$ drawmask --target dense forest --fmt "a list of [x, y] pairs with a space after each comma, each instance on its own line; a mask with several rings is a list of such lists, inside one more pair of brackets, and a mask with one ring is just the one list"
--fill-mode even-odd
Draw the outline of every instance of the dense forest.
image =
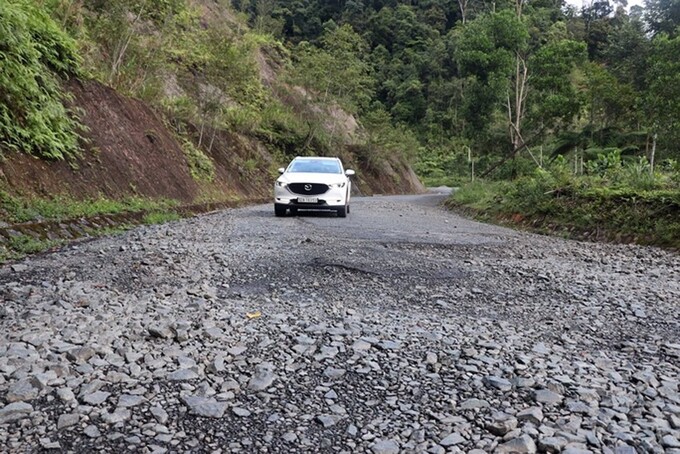
[[[679, 157], [680, 115], [680, 2], [676, 0], [645, 0], [644, 7], [633, 6], [628, 12], [625, 1], [593, 1], [578, 9], [560, 0], [509, 1], [447, 0], [378, 1], [374, 0], [320, 1], [233, 0], [234, 7], [249, 14], [251, 26], [267, 31], [292, 45], [299, 77], [323, 96], [333, 95], [367, 122], [386, 120], [410, 131], [418, 143], [418, 167], [423, 177], [458, 176], [468, 168], [468, 159], [478, 159], [478, 172], [484, 173], [506, 158], [520, 155], [539, 165], [558, 154], [578, 156], [578, 169], [620, 156], [632, 158], [640, 165], [676, 166]], [[505, 167], [506, 172], [522, 172], [522, 168]]]

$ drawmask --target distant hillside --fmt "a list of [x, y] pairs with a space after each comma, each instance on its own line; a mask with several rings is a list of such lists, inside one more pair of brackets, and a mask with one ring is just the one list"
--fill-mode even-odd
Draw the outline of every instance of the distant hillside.
[[[359, 124], [342, 99], [323, 96], [292, 71], [293, 63], [285, 47], [269, 36], [253, 32], [226, 2], [203, 0], [151, 2], [140, 0], [123, 0], [83, 3], [64, 0], [49, 0], [38, 6], [24, 0], [11, 0], [0, 5], [0, 18], [14, 41], [4, 48], [2, 87], [9, 87], [9, 95], [2, 98], [4, 116], [1, 130], [0, 192], [25, 197], [122, 198], [132, 196], [173, 199], [186, 203], [269, 196], [276, 169], [298, 154], [338, 155], [358, 172], [357, 187], [363, 194], [417, 192], [424, 190], [405, 156], [394, 147], [394, 130], [388, 126], [367, 128]], [[31, 72], [19, 70], [19, 61], [30, 61]], [[47, 80], [47, 89], [38, 89]]]

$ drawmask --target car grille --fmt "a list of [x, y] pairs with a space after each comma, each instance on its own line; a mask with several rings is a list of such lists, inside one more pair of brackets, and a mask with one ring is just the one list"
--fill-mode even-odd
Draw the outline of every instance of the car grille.
[[288, 185], [288, 189], [292, 192], [297, 194], [306, 195], [319, 195], [324, 193], [328, 191], [329, 186], [325, 184], [313, 183], [292, 183]]

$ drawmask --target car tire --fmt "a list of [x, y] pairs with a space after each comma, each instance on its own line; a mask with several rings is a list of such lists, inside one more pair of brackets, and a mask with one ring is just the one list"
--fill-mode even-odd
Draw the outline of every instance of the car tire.
[[342, 207], [341, 207], [336, 210], [337, 214], [338, 217], [345, 218], [347, 214], [347, 208], [348, 207], [344, 206]]
[[285, 216], [287, 208], [285, 206], [281, 205], [275, 205], [274, 209], [275, 213], [275, 216], [280, 217]]
[[349, 203], [346, 207], [346, 210], [347, 214], [350, 214], [350, 207]]

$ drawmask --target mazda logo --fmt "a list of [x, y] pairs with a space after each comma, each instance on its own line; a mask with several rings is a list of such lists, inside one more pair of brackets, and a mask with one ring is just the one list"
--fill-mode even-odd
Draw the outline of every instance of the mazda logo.
[[305, 184], [304, 189], [308, 192], [312, 190], [312, 185], [310, 184]]

